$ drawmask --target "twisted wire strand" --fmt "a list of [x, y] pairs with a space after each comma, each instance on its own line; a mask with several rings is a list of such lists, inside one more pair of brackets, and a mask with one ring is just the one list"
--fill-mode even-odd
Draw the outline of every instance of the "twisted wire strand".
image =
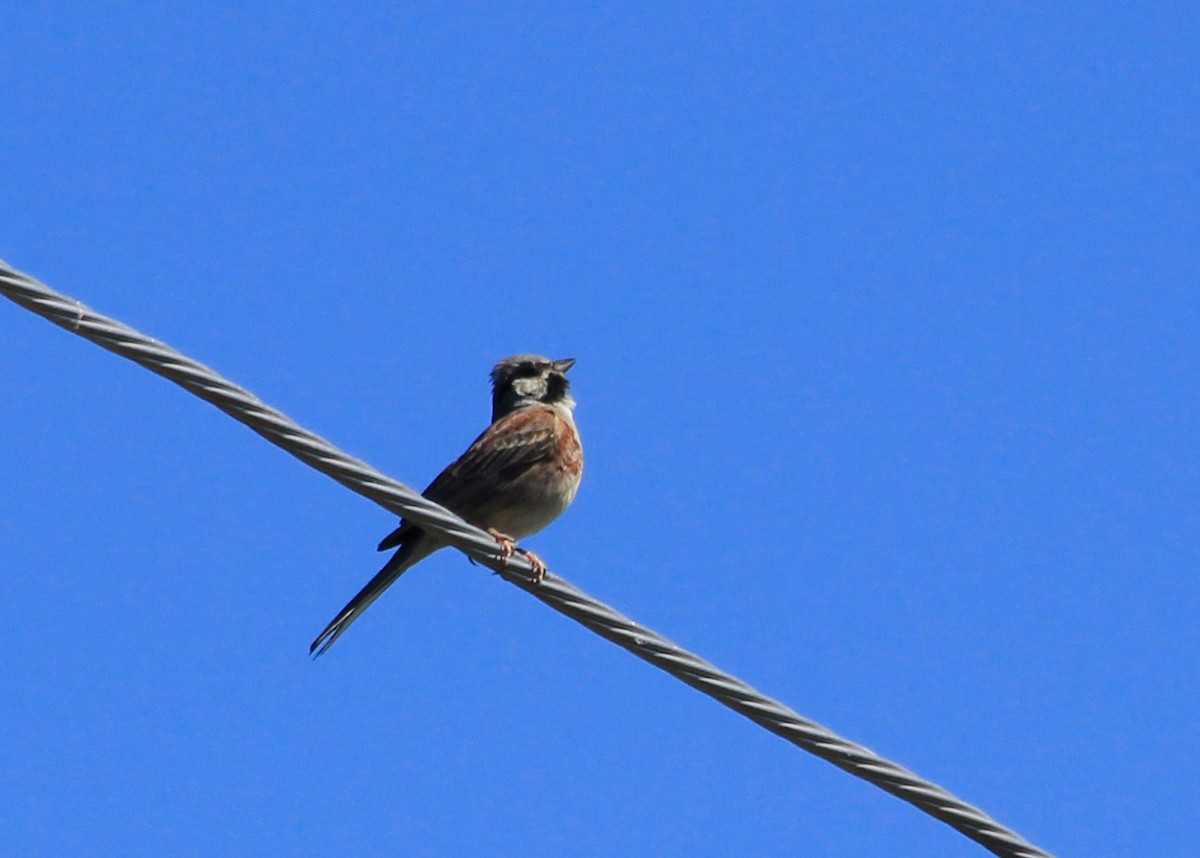
[[395, 514], [410, 519], [559, 612], [797, 746], [898, 797], [1004, 858], [1052, 858], [1049, 854], [939, 786], [806, 718], [697, 656], [548, 572], [540, 585], [532, 584], [533, 567], [518, 553], [506, 561], [499, 554], [495, 538], [360, 460], [349, 456], [209, 368], [115, 320], [106, 317], [0, 262], [0, 294], [46, 319], [168, 379], [215, 406], [293, 456]]

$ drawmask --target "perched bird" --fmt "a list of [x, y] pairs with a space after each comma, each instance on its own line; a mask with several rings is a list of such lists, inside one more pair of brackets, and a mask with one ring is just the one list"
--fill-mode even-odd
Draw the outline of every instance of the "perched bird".
[[[492, 370], [492, 423], [455, 462], [442, 471], [422, 494], [449, 509], [468, 522], [488, 530], [498, 541], [502, 556], [512, 556], [516, 540], [538, 532], [557, 518], [574, 499], [582, 477], [583, 455], [566, 374], [576, 359], [553, 360], [533, 355], [516, 355], [500, 361]], [[381, 541], [377, 550], [397, 549], [387, 563], [323, 630], [310, 646], [310, 654], [322, 655], [375, 599], [409, 568], [445, 545], [413, 523], [401, 519], [399, 527]], [[532, 563], [539, 583], [545, 572], [545, 564], [531, 552], [521, 551]]]

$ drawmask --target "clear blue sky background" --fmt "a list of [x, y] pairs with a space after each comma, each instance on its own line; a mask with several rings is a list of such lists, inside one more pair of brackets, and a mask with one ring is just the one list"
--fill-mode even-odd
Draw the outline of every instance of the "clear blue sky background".
[[[1199, 550], [1200, 14], [1194, 4], [794, 4], [731, 5], [447, 4], [120, 4], [21, 2], [4, 11], [1, 258], [213, 366], [345, 449], [420, 489], [485, 426], [491, 363], [518, 350], [570, 357], [588, 460], [579, 500], [554, 527], [529, 541], [558, 573], [824, 724], [931, 778], [1061, 856], [1192, 855], [1200, 838]], [[0, 671], [0, 818], [6, 850], [27, 855], [982, 855], [984, 851], [934, 820], [759, 729], [446, 551], [409, 573], [319, 662], [306, 645], [381, 563], [372, 547], [395, 520], [173, 386], [6, 303], [0, 303], [0, 612], [6, 648]]]

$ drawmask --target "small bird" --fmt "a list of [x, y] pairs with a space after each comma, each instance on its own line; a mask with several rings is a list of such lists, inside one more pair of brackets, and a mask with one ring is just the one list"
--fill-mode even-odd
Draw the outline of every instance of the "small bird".
[[[556, 519], [574, 499], [583, 475], [583, 452], [573, 413], [576, 403], [570, 395], [566, 374], [575, 363], [575, 358], [552, 360], [536, 355], [515, 355], [498, 362], [492, 370], [492, 423], [457, 460], [442, 471], [425, 490], [422, 495], [454, 512], [468, 522], [487, 530], [497, 539], [502, 557], [513, 555], [516, 540], [538, 532]], [[398, 527], [378, 544], [378, 551], [397, 549], [387, 563], [323, 630], [310, 646], [310, 654], [322, 655], [348, 628], [402, 573], [446, 544], [403, 518]], [[522, 549], [535, 571], [539, 584], [547, 568], [538, 556]]]

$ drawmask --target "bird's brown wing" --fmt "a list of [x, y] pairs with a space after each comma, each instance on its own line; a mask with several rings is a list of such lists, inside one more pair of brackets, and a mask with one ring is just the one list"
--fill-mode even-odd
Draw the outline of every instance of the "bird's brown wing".
[[[512, 412], [489, 426], [458, 459], [442, 471], [422, 493], [425, 497], [444, 506], [470, 522], [485, 511], [489, 505], [502, 499], [529, 469], [554, 458], [557, 448], [557, 417], [551, 409], [543, 407], [525, 407]], [[418, 528], [410, 522], [401, 519], [400, 526], [380, 542], [378, 550], [386, 550], [401, 545]]]

